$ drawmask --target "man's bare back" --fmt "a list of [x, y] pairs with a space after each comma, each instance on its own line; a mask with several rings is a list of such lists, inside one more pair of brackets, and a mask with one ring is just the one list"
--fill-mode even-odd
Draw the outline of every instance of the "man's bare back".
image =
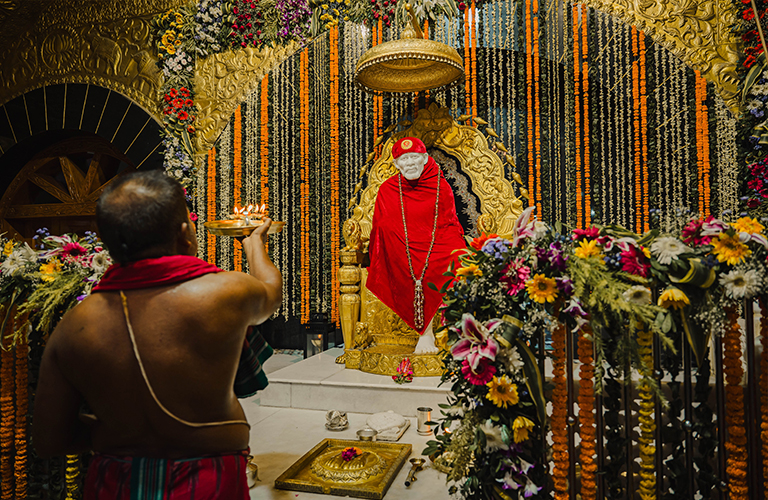
[[[33, 440], [39, 455], [46, 456], [75, 453], [90, 450], [107, 454], [165, 458], [191, 457], [242, 450], [248, 447], [249, 428], [246, 422], [198, 428], [182, 424], [163, 412], [149, 391], [134, 353], [119, 291], [102, 291], [88, 297], [64, 316], [47, 342], [41, 366], [35, 405]], [[263, 246], [270, 222], [267, 218], [264, 225], [243, 241], [243, 248], [251, 268], [250, 274], [231, 272], [212, 273], [170, 285], [124, 291], [136, 343], [149, 381], [159, 402], [180, 419], [194, 423], [246, 420], [243, 411], [234, 393], [233, 387], [247, 328], [261, 323], [271, 315], [281, 302], [281, 276], [269, 259]], [[167, 255], [194, 255], [196, 250], [194, 228], [188, 223], [182, 223], [177, 245]], [[84, 403], [92, 416], [80, 414]]]

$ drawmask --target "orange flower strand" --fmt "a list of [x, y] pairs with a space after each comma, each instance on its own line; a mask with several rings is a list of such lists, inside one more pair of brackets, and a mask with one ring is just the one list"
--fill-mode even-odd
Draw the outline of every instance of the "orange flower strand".
[[743, 377], [741, 341], [740, 336], [740, 328], [737, 322], [738, 314], [734, 306], [730, 306], [726, 310], [727, 320], [726, 330], [723, 336], [723, 363], [725, 375], [726, 410], [725, 421], [727, 429], [727, 440], [725, 446], [728, 453], [726, 469], [731, 500], [745, 500], [749, 498], [747, 483], [747, 459], [743, 394], [743, 388], [741, 384]]
[[586, 500], [597, 500], [597, 489], [596, 480], [597, 466], [595, 462], [596, 450], [596, 432], [594, 411], [595, 405], [594, 383], [593, 346], [591, 342], [587, 337], [592, 335], [592, 330], [590, 324], [585, 324], [579, 332], [578, 344], [578, 355], [580, 364], [578, 406], [579, 404], [579, 434], [581, 438], [579, 461], [581, 465], [581, 499]]
[[[465, 102], [466, 114], [471, 114], [471, 69], [470, 54], [471, 50], [469, 17], [470, 15], [469, 9], [465, 9], [464, 14], [464, 59], [465, 81]], [[467, 124], [471, 124], [471, 120], [470, 122]]]
[[552, 444], [554, 466], [552, 474], [556, 500], [567, 500], [569, 496], [568, 483], [569, 463], [568, 430], [567, 420], [568, 414], [568, 400], [567, 381], [565, 376], [566, 352], [566, 326], [559, 322], [552, 334], [553, 351], [553, 382], [551, 427], [553, 436], [553, 446]]
[[[339, 89], [340, 82], [339, 75], [339, 33], [338, 26], [333, 26], [330, 31], [329, 37], [330, 41], [330, 129], [331, 151], [331, 170], [330, 174], [331, 192], [331, 276], [337, 276], [340, 263], [340, 241], [341, 237], [340, 230], [341, 225], [340, 218], [340, 181], [339, 177], [340, 167], [340, 138]], [[340, 282], [336, 279], [332, 279], [331, 321], [338, 325], [340, 320], [338, 305], [338, 298], [340, 294]]]
[[470, 53], [472, 69], [470, 73], [472, 77], [472, 119], [473, 117], [472, 126], [477, 127], [477, 123], [473, 122], [476, 117], [477, 119], [477, 7], [475, 4], [475, 0], [472, 0], [472, 4], [471, 8], [472, 12], [472, 23], [470, 26], [472, 45], [472, 49]]
[[[15, 386], [16, 394], [16, 420], [14, 474], [15, 478], [15, 498], [22, 499], [27, 497], [28, 473], [27, 465], [28, 457], [27, 414], [29, 409], [28, 372], [28, 348], [26, 335], [22, 333], [18, 338], [15, 348], [16, 360], [15, 366], [16, 374], [16, 382]], [[17, 324], [17, 327], [26, 323], [26, 318], [22, 318]]]
[[642, 205], [643, 201], [642, 178], [642, 164], [640, 130], [641, 126], [640, 117], [639, 55], [638, 38], [638, 30], [633, 26], [631, 29], [631, 43], [633, 60], [632, 67], [632, 87], [633, 121], [634, 159], [634, 176], [635, 180], [634, 184], [635, 196], [635, 232], [642, 232]]
[[641, 30], [638, 34], [640, 45], [639, 75], [640, 79], [640, 116], [642, 179], [643, 192], [642, 199], [642, 216], [643, 232], [650, 231], [650, 208], [649, 204], [650, 196], [648, 162], [648, 136], [647, 113], [647, 103], [646, 50], [645, 35]]
[[541, 218], [542, 210], [542, 181], [541, 176], [542, 162], [540, 146], [541, 138], [540, 69], [539, 27], [539, 4], [538, 0], [533, 0], [533, 27], [532, 31], [533, 45], [533, 107], [531, 111], [534, 115], [534, 125], [533, 130], [534, 134], [535, 160], [535, 192], [531, 192], [532, 200], [537, 207], [536, 212]]
[[[267, 73], [263, 78], [261, 82], [260, 95], [260, 150], [259, 154], [260, 164], [260, 203], [268, 205], [269, 197], [269, 153], [268, 149], [269, 141], [269, 77]], [[264, 246], [268, 251], [268, 243]]]
[[525, 9], [526, 55], [526, 102], [527, 109], [526, 113], [527, 131], [526, 137], [527, 147], [528, 179], [529, 206], [535, 206], [536, 202], [536, 194], [535, 155], [534, 151], [535, 135], [534, 116], [535, 112], [534, 105], [534, 87], [533, 89], [534, 71], [533, 67], [534, 37], [533, 22], [531, 13], [532, 9], [531, 0], [526, 0]]
[[574, 98], [575, 148], [575, 156], [576, 184], [575, 188], [576, 200], [576, 227], [580, 228], [584, 227], [582, 217], [583, 209], [582, 205], [581, 152], [581, 136], [582, 132], [581, 121], [581, 111], [580, 84], [581, 77], [579, 55], [579, 41], [580, 35], [579, 24], [579, 8], [577, 4], [574, 4], [572, 9], [573, 27], [574, 81]]
[[[241, 106], [238, 106], [235, 111], [234, 119], [233, 162], [233, 200], [234, 204], [239, 206], [242, 202], [241, 196], [242, 184], [242, 113]], [[233, 238], [233, 249], [234, 271], [242, 271], [242, 245], [239, 240]]]
[[301, 223], [300, 234], [301, 284], [301, 322], [305, 324], [309, 322], [310, 297], [309, 226], [309, 181], [308, 177], [309, 137], [308, 129], [309, 119], [308, 60], [308, 47], [300, 53], [300, 175], [301, 179], [300, 190]]
[[[206, 220], [211, 221], [216, 219], [216, 162], [215, 158], [216, 154], [215, 146], [208, 151], [207, 160], [207, 201]], [[208, 233], [207, 238], [207, 261], [212, 264], [216, 264], [216, 239], [212, 234]]]
[[[15, 357], [12, 351], [0, 347], [0, 483], [0, 500], [10, 500], [14, 499], [13, 454], [15, 423], [14, 394], [15, 383], [14, 374]], [[4, 347], [9, 342], [8, 337], [13, 334], [13, 321], [8, 321], [4, 330], [0, 332], [2, 336]], [[15, 313], [15, 308], [8, 313], [12, 318]]]
[[583, 123], [584, 175], [584, 226], [587, 227], [591, 225], [591, 199], [590, 176], [590, 141], [589, 100], [588, 41], [588, 23], [586, 18], [587, 12], [585, 8], [584, 13], [585, 18], [582, 21], [582, 35], [581, 39], [582, 57], [582, 70], [581, 74], [583, 107]]

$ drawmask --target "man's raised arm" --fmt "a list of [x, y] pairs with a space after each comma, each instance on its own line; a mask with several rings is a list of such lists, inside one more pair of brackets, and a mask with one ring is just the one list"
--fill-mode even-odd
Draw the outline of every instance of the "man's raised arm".
[[254, 303], [256, 319], [254, 323], [258, 324], [269, 318], [280, 305], [282, 301], [282, 277], [280, 272], [270, 260], [265, 247], [268, 230], [272, 223], [271, 219], [265, 218], [263, 224], [259, 227], [248, 237], [243, 240], [243, 248], [249, 264], [250, 275], [259, 281], [257, 294], [263, 299]]

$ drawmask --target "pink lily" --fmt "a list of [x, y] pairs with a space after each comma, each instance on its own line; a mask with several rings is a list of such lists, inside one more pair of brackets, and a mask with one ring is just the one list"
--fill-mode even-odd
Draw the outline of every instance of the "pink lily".
[[491, 361], [495, 360], [499, 347], [497, 343], [491, 335], [494, 329], [503, 322], [498, 319], [493, 319], [489, 321], [484, 325], [476, 320], [471, 314], [465, 313], [462, 318], [462, 326], [460, 334], [461, 338], [457, 343], [452, 346], [451, 353], [455, 359], [460, 360], [466, 359], [472, 370], [476, 370], [482, 358], [484, 357]]
[[513, 230], [513, 239], [512, 243], [515, 247], [525, 238], [533, 237], [535, 225], [535, 220], [530, 221], [532, 212], [536, 207], [529, 207], [524, 210], [515, 223]]

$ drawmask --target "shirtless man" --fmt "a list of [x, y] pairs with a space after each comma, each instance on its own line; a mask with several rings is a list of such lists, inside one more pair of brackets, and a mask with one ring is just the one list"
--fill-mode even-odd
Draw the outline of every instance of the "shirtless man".
[[[270, 219], [242, 242], [251, 273], [223, 272], [194, 257], [197, 251], [196, 234], [185, 204], [181, 184], [155, 171], [124, 176], [104, 191], [97, 208], [97, 219], [102, 239], [118, 265], [111, 276], [108, 270], [102, 281], [117, 285], [93, 293], [63, 317], [48, 341], [42, 361], [35, 401], [33, 443], [41, 458], [94, 450], [86, 483], [85, 499], [129, 499], [131, 484], [140, 475], [161, 469], [160, 476], [153, 480], [158, 489], [182, 488], [194, 493], [194, 498], [248, 498], [245, 474], [245, 454], [249, 441], [249, 427], [233, 388], [247, 328], [265, 321], [281, 303], [281, 274], [270, 261], [264, 247]], [[80, 413], [84, 402], [94, 415], [88, 418]], [[129, 330], [135, 335], [135, 355]], [[141, 285], [141, 276], [147, 277], [148, 286]]]

